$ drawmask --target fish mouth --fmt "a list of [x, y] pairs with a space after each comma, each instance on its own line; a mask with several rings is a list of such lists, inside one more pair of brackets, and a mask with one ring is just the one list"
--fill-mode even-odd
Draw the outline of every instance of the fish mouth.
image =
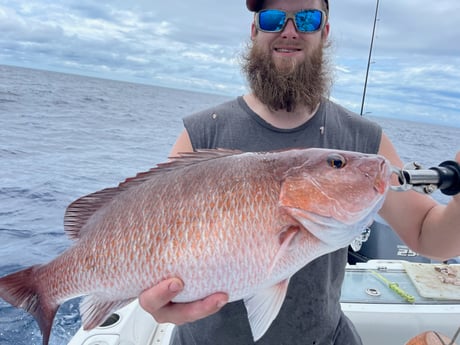
[[373, 187], [375, 191], [379, 194], [384, 194], [386, 191], [388, 184], [386, 181], [385, 182], [381, 176], [377, 176]]
[[375, 179], [373, 189], [379, 194], [385, 194], [386, 192], [389, 188], [392, 171], [391, 167], [388, 161], [385, 159], [380, 163], [380, 167], [379, 172], [376, 177]]

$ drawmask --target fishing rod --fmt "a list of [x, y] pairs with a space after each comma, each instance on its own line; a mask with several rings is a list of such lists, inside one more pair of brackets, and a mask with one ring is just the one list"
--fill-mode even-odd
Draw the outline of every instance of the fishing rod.
[[443, 162], [436, 167], [432, 167], [428, 169], [423, 169], [421, 165], [417, 163], [411, 163], [405, 166], [401, 169], [397, 168], [393, 168], [393, 173], [397, 174], [400, 185], [396, 186], [391, 186], [391, 190], [400, 191], [414, 190], [420, 193], [426, 194], [430, 194], [439, 189], [443, 194], [452, 196], [460, 193], [460, 163], [450, 160]]
[[364, 86], [363, 94], [362, 98], [360, 115], [363, 116], [367, 88], [369, 73], [371, 63], [372, 53], [373, 47], [377, 21], [378, 15], [379, 4], [379, 0], [377, 0], [375, 13], [373, 27], [369, 52], [367, 67]]

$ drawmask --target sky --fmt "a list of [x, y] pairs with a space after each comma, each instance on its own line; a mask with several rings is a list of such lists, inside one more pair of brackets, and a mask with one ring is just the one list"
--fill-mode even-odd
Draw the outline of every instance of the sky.
[[[141, 83], [234, 96], [247, 92], [247, 85], [240, 68], [241, 55], [247, 47], [253, 15], [246, 8], [244, 0], [221, 1], [209, 0], [170, 0], [166, 1], [148, 0], [0, 0], [0, 64], [26, 67]], [[364, 108], [364, 115], [397, 118], [460, 127], [460, 0], [380, 0], [377, 23]], [[331, 46], [328, 51], [334, 80], [331, 96], [333, 100], [354, 111], [360, 112], [377, 0], [330, 0]]]

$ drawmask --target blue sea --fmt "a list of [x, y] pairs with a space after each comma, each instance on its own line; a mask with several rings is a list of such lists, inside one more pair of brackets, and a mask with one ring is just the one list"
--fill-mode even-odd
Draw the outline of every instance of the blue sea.
[[[72, 244], [63, 231], [63, 215], [68, 204], [83, 195], [117, 184], [126, 178], [166, 160], [170, 150], [182, 128], [181, 117], [229, 99], [223, 96], [108, 80], [5, 66], [0, 66], [0, 276], [22, 269], [34, 264], [48, 262]], [[434, 166], [447, 159], [453, 159], [456, 152], [460, 150], [460, 126], [446, 127], [386, 118], [371, 118], [380, 123], [395, 144], [403, 160], [407, 162], [417, 161], [426, 167]], [[32, 317], [0, 300], [0, 345], [41, 345], [41, 335]], [[78, 299], [67, 302], [60, 308], [54, 324], [50, 345], [66, 344], [79, 327]], [[450, 199], [436, 191], [433, 197], [444, 204]]]

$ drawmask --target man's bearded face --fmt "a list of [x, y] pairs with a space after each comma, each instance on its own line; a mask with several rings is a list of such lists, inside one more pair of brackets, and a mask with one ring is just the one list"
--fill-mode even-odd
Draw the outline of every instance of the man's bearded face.
[[255, 39], [244, 57], [243, 70], [246, 75], [251, 88], [256, 97], [272, 110], [279, 110], [283, 109], [291, 112], [295, 110], [297, 106], [307, 106], [311, 109], [315, 109], [322, 97], [328, 93], [330, 88], [330, 81], [329, 74], [325, 71], [326, 63], [324, 62], [323, 43], [316, 48], [306, 52], [304, 61], [289, 57], [283, 58], [278, 57], [275, 59], [272, 55], [270, 48], [263, 46]]

